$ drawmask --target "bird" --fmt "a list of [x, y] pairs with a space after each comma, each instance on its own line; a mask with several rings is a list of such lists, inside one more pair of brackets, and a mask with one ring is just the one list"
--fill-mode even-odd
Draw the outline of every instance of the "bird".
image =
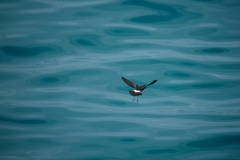
[[[133, 97], [134, 95], [133, 103], [135, 99], [135, 96], [139, 96], [142, 95], [142, 91], [148, 86], [153, 84], [157, 82], [157, 80], [153, 80], [152, 82], [147, 85], [139, 86], [138, 85], [123, 77], [122, 76], [122, 80], [129, 86], [133, 88], [135, 88], [135, 90], [130, 90], [129, 92]], [[138, 102], [138, 97], [137, 99], [137, 104]]]

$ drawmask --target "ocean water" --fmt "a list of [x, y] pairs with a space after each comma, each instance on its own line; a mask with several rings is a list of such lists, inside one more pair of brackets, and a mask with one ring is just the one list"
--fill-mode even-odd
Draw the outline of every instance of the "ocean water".
[[[60, 160], [90, 160], [133, 159], [204, 160], [240, 160], [240, 19], [240, 1], [234, 0], [114, 0], [1, 0], [0, 6], [0, 160], [7, 160]], [[138, 104], [128, 92], [133, 89], [122, 82], [122, 76], [140, 85], [148, 84], [155, 79], [159, 81], [144, 90], [143, 95], [138, 97]]]

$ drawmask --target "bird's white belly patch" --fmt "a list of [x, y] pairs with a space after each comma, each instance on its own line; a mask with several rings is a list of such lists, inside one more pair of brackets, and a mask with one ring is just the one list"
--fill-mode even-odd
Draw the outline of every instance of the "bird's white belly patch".
[[141, 91], [139, 90], [132, 90], [137, 93], [141, 93]]

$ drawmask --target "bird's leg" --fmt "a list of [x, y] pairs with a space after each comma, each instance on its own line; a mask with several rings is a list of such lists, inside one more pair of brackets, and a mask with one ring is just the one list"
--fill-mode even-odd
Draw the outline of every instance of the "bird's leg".
[[134, 103], [135, 95], [134, 97], [133, 101]]
[[137, 104], [138, 102], [138, 96], [137, 98]]

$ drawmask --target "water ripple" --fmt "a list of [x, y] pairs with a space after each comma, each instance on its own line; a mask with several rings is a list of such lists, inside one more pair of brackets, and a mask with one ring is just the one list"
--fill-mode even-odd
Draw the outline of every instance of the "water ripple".
[[197, 141], [190, 142], [186, 144], [186, 145], [190, 147], [203, 148], [215, 148], [231, 145], [239, 145], [240, 143], [240, 136], [238, 135], [226, 135], [222, 136], [215, 136], [211, 138], [208, 138]]
[[20, 119], [12, 118], [0, 117], [0, 120], [6, 123], [6, 122], [10, 123], [8, 122], [21, 124], [32, 125], [37, 125], [44, 124], [48, 123], [48, 121], [41, 119]]
[[147, 32], [136, 29], [124, 28], [116, 27], [114, 28], [105, 30], [106, 34], [114, 36], [145, 36], [149, 35]]
[[41, 54], [47, 53], [62, 52], [62, 49], [60, 47], [56, 46], [43, 46], [27, 47], [11, 46], [4, 46], [0, 48], [0, 50], [1, 50], [7, 55], [14, 57], [30, 57], [37, 56]]
[[[234, 1], [200, 0], [187, 1], [125, 0], [116, 1], [104, 0], [74, 0], [64, 1], [50, 0], [8, 1], [0, 1], [0, 88], [0, 159], [178, 159], [239, 159], [240, 133], [239, 125], [240, 85], [240, 59], [239, 55], [240, 37], [239, 26], [240, 2]], [[133, 98], [128, 91], [133, 89], [121, 81], [123, 76], [140, 85], [145, 85], [155, 79], [159, 80], [153, 85], [148, 86], [138, 98], [138, 103], [133, 102]]]
[[179, 10], [183, 10], [182, 7], [181, 7], [174, 5], [168, 5], [159, 3], [155, 3], [146, 1], [141, 1], [129, 0], [122, 3], [124, 5], [130, 5], [143, 7], [154, 11], [156, 12], [155, 14], [139, 16], [134, 17], [130, 19], [133, 22], [150, 24], [148, 23], [164, 23], [173, 22], [182, 17], [187, 15], [187, 17], [185, 17], [185, 20], [190, 19], [195, 19], [201, 17], [202, 15], [198, 13], [183, 11], [183, 13], [179, 12]]
[[151, 149], [153, 150], [148, 150], [144, 151], [144, 154], [152, 154], [150, 155], [155, 154], [162, 154], [173, 153], [177, 152], [177, 150], [171, 149]]

